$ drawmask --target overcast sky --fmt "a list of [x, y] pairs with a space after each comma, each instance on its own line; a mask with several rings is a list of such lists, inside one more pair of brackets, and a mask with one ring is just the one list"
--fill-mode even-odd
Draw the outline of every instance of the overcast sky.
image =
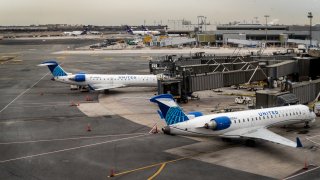
[[124, 24], [137, 25], [143, 24], [145, 19], [146, 23], [151, 25], [160, 23], [167, 24], [169, 20], [187, 19], [196, 24], [198, 15], [206, 16], [208, 21], [212, 23], [227, 23], [231, 21], [252, 22], [256, 16], [261, 23], [265, 23], [264, 15], [270, 15], [269, 22], [273, 22], [281, 24], [298, 24], [303, 25], [308, 23], [307, 13], [311, 11], [314, 16], [313, 20], [314, 24], [320, 23], [320, 0], [0, 0], [0, 25], [58, 24], [111, 25], [120, 25]]

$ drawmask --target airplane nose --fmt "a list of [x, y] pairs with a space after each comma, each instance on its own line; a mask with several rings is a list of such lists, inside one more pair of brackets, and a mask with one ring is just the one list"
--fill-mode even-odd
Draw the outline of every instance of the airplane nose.
[[313, 112], [311, 112], [311, 118], [314, 119], [316, 118], [316, 114]]

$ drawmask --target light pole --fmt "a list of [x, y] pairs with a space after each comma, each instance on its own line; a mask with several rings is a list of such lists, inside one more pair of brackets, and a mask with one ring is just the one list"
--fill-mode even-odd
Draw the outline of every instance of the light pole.
[[266, 29], [265, 27], [266, 31], [266, 45], [267, 43], [267, 28], [268, 24], [267, 26], [267, 21], [270, 16], [268, 15], [264, 15], [264, 16], [266, 20]]
[[312, 43], [312, 19], [313, 17], [312, 12], [308, 12], [308, 16], [307, 16], [310, 20], [310, 30], [309, 34], [310, 44], [309, 46], [311, 47]]

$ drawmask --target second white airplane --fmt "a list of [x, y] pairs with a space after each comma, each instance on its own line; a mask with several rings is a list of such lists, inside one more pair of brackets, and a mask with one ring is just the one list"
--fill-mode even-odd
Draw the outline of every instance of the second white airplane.
[[88, 74], [82, 73], [74, 74], [68, 73], [62, 69], [60, 65], [54, 60], [50, 60], [42, 63], [37, 66], [47, 66], [51, 72], [53, 76], [53, 80], [64, 83], [68, 84], [75, 85], [82, 87], [88, 87], [92, 90], [99, 91], [103, 90], [107, 90], [116, 88], [131, 87], [156, 87], [158, 78], [164, 77], [160, 75], [131, 75], [123, 74], [125, 75], [109, 74]]
[[296, 143], [284, 137], [274, 133], [267, 129], [270, 127], [287, 125], [299, 123], [303, 123], [308, 124], [315, 121], [315, 113], [309, 110], [308, 106], [302, 105], [295, 105], [262, 109], [225, 113], [206, 115], [202, 115], [199, 113], [193, 113], [185, 114], [173, 99], [172, 95], [168, 94], [164, 94], [153, 97], [150, 101], [159, 105], [160, 111], [158, 111], [159, 115], [166, 121], [167, 126], [162, 129], [166, 135], [167, 134], [193, 136], [218, 136], [224, 138], [240, 138], [250, 140], [251, 144], [256, 139], [263, 140], [292, 147], [303, 147], [298, 137]]
[[151, 31], [147, 29], [143, 26], [144, 29], [142, 31], [132, 30], [132, 28], [128, 26], [126, 26], [126, 29], [129, 34], [142, 36], [147, 35], [158, 35], [161, 33], [158, 31]]

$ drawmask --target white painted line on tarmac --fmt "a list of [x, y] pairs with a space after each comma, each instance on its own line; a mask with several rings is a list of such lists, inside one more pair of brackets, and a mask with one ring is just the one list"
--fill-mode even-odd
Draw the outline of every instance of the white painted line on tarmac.
[[310, 170], [305, 171], [292, 176], [288, 177], [282, 180], [284, 180], [292, 179], [293, 178], [304, 174], [318, 169], [320, 168], [320, 166], [315, 168], [314, 168]]
[[312, 140], [310, 139], [315, 138], [320, 136], [320, 135], [314, 135], [316, 136], [306, 137], [307, 140], [315, 144], [320, 146], [320, 143]]
[[320, 135], [314, 135], [316, 136], [306, 137], [310, 139], [317, 137], [320, 137]]
[[70, 103], [64, 103], [66, 104], [62, 104], [50, 105], [41, 105], [35, 106], [37, 105], [31, 106], [25, 106], [11, 107], [7, 107], [11, 109], [18, 108], [30, 108], [45, 107], [50, 107], [57, 106], [57, 105], [61, 106], [65, 105], [66, 106], [70, 106]]
[[2, 112], [14, 102], [20, 97], [24, 94], [30, 90], [37, 84], [46, 76], [51, 72], [49, 72], [47, 73], [43, 76], [35, 83], [29, 88], [27, 89], [21, 93], [14, 99], [1, 110], [0, 113]]
[[149, 135], [150, 134], [143, 134], [141, 135], [134, 136], [123, 138], [122, 138], [114, 140], [106, 141], [103, 142], [90, 144], [76, 147], [64, 149], [52, 151], [43, 153], [37, 154], [26, 156], [15, 158], [4, 160], [0, 161], [0, 165], [2, 163], [10, 162], [14, 161], [19, 160], [30, 158], [41, 156], [53, 154], [63, 152], [74, 150], [82, 148], [90, 147], [105, 144], [119, 141], [126, 140], [136, 138]]
[[41, 105], [42, 107], [43, 104], [56, 105], [70, 104], [71, 103], [67, 103], [64, 101], [62, 102], [40, 102], [26, 103], [16, 103], [19, 105]]
[[307, 140], [315, 144], [320, 146], [320, 143], [314, 141], [307, 138], [306, 137]]
[[107, 135], [91, 136], [86, 136], [71, 138], [66, 138], [50, 139], [37, 140], [29, 141], [25, 141], [9, 142], [0, 142], [0, 145], [4, 145], [17, 144], [34, 143], [43, 142], [62, 141], [71, 140], [90, 139], [97, 138], [114, 137], [120, 136], [135, 135], [141, 135], [146, 133], [132, 133], [130, 134], [123, 134], [111, 135]]

